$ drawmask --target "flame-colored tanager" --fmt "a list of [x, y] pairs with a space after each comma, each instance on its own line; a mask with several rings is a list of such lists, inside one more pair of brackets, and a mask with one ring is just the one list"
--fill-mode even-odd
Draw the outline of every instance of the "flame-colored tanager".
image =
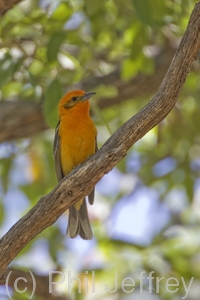
[[[76, 90], [66, 94], [61, 100], [58, 107], [59, 117], [59, 121], [56, 129], [54, 143], [54, 152], [55, 166], [58, 182], [71, 171], [74, 167], [82, 163], [91, 155], [97, 151], [97, 131], [93, 122], [89, 114], [90, 105], [88, 100], [96, 93], [92, 92], [85, 92], [81, 90]], [[69, 218], [67, 231], [67, 235], [72, 238], [76, 237], [78, 235], [87, 240], [92, 238], [93, 236], [88, 215], [86, 203], [86, 199], [84, 197], [69, 208]], [[90, 205], [94, 203], [94, 188], [88, 197]]]

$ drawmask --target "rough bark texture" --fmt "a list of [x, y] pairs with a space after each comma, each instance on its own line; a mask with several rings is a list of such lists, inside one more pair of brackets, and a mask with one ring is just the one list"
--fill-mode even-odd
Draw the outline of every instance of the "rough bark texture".
[[164, 79], [161, 84], [154, 98], [140, 111], [119, 128], [107, 141], [99, 151], [88, 159], [84, 164], [77, 167], [56, 186], [54, 190], [47, 195], [41, 198], [35, 206], [23, 217], [4, 235], [0, 241], [0, 281], [2, 284], [5, 280], [3, 275], [9, 264], [22, 249], [37, 235], [46, 228], [54, 223], [62, 213], [63, 213], [73, 204], [81, 198], [90, 193], [94, 185], [120, 161], [125, 156], [128, 149], [138, 140], [144, 136], [147, 132], [164, 119], [174, 106], [178, 98], [187, 76], [191, 69], [193, 61], [197, 58], [200, 46], [200, 3], [197, 3], [193, 11], [186, 31]]

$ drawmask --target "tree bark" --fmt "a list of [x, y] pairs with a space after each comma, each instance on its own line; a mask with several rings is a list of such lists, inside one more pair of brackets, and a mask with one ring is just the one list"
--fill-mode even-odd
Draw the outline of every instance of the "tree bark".
[[169, 68], [154, 98], [139, 112], [125, 123], [111, 136], [97, 153], [89, 158], [85, 163], [77, 167], [69, 174], [47, 195], [42, 197], [34, 207], [23, 217], [4, 235], [0, 241], [0, 283], [4, 283], [5, 279], [3, 275], [9, 264], [22, 249], [35, 237], [46, 228], [54, 223], [62, 213], [63, 213], [73, 204], [77, 201], [90, 193], [94, 185], [120, 161], [121, 161], [130, 147], [156, 125], [163, 120], [173, 107], [177, 101], [193, 62], [198, 56], [200, 45], [200, 2], [196, 4], [189, 21], [188, 26], [175, 55]]

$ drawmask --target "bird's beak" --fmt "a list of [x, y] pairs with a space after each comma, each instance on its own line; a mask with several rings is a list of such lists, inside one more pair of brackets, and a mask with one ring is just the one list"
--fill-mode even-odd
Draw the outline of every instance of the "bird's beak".
[[86, 92], [82, 97], [81, 101], [82, 100], [83, 101], [88, 100], [97, 93], [95, 92]]

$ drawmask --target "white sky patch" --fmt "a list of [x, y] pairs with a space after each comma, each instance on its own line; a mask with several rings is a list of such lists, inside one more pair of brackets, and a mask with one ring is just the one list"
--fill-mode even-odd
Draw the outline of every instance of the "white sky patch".
[[14, 47], [12, 47], [10, 51], [11, 56], [17, 59], [22, 57], [23, 56], [23, 52], [18, 48]]
[[1, 50], [0, 48], [0, 60], [4, 58], [6, 52], [6, 48], [2, 48]]
[[115, 168], [112, 170], [101, 179], [97, 184], [97, 188], [100, 192], [102, 195], [106, 196], [110, 195], [115, 196], [119, 193], [119, 186], [122, 179], [123, 175], [117, 168]]
[[64, 69], [68, 69], [73, 70], [75, 69], [75, 65], [73, 61], [68, 57], [65, 55], [61, 53], [60, 54], [59, 52], [57, 57], [59, 62]]
[[84, 14], [80, 12], [75, 12], [66, 23], [64, 27], [65, 29], [70, 30], [74, 30], [79, 27], [84, 20], [85, 18]]
[[147, 245], [151, 243], [152, 239], [166, 224], [170, 218], [170, 214], [166, 206], [159, 202], [159, 199], [157, 193], [151, 189], [144, 187], [138, 190], [138, 191], [127, 197], [122, 198], [115, 206], [108, 221], [108, 228], [112, 239], [113, 238], [117, 238], [131, 242], [139, 244]]
[[49, 253], [49, 247], [47, 241], [44, 239], [38, 239], [33, 245], [31, 249], [26, 253], [25, 252], [23, 256], [17, 258], [15, 261], [15, 265], [22, 266], [26, 266], [26, 268], [32, 268], [37, 269], [37, 271], [43, 274], [47, 273], [49, 270], [53, 270], [55, 269], [55, 265]]

